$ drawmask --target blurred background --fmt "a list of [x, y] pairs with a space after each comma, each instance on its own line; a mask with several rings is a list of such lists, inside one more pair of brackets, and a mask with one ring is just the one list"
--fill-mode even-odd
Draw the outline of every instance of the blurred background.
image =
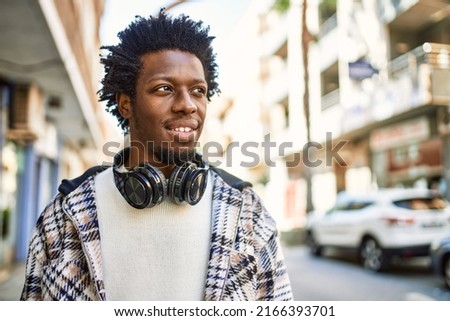
[[[77, 177], [87, 168], [112, 159], [103, 149], [107, 142], [124, 143], [124, 137], [96, 97], [103, 71], [99, 62], [100, 46], [118, 43], [116, 35], [137, 15], [157, 14], [162, 6], [175, 15], [183, 13], [210, 24], [219, 63], [221, 95], [210, 102], [201, 147], [213, 140], [224, 148], [220, 166], [252, 183], [277, 221], [285, 248], [296, 299], [323, 300], [385, 300], [422, 299], [449, 300], [450, 295], [431, 274], [428, 263], [407, 267], [400, 266], [389, 275], [364, 274], [352, 258], [317, 260], [306, 255], [302, 243], [308, 212], [332, 208], [340, 191], [365, 191], [387, 187], [422, 187], [438, 190], [448, 201], [450, 194], [450, 0], [206, 0], [186, 1], [164, 0], [0, 0], [0, 286], [0, 299], [11, 300], [18, 297], [16, 281], [23, 282], [23, 267], [31, 231], [39, 214], [55, 193], [61, 179]], [[259, 144], [250, 151], [258, 156], [259, 162], [250, 166], [241, 165], [254, 160], [240, 148], [246, 141]], [[385, 291], [392, 282], [399, 282], [399, 292]], [[380, 287], [370, 291], [360, 286], [369, 284]], [[350, 279], [361, 288], [349, 288]], [[308, 142], [314, 142], [314, 148], [308, 148]], [[270, 149], [265, 143], [270, 135]]]

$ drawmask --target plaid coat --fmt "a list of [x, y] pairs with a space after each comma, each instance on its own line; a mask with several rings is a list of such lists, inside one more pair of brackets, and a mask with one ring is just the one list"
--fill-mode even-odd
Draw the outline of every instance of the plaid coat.
[[[208, 268], [204, 296], [204, 300], [292, 300], [291, 288], [277, 236], [275, 222], [263, 206], [259, 198], [250, 187], [246, 187], [241, 191], [228, 185], [218, 174], [212, 172], [214, 176], [213, 195], [213, 224]], [[21, 300], [106, 300], [106, 294], [104, 286], [100, 237], [95, 198], [94, 177], [90, 176], [68, 195], [58, 194], [42, 213], [38, 220], [31, 239], [26, 268], [26, 277]]]

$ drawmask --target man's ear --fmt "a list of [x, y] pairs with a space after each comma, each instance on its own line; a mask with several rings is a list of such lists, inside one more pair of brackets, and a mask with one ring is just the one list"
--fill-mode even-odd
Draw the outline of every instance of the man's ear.
[[132, 113], [132, 108], [131, 101], [130, 97], [126, 94], [122, 93], [117, 93], [116, 95], [116, 99], [118, 107], [118, 109], [120, 113], [123, 118], [128, 119], [131, 117]]

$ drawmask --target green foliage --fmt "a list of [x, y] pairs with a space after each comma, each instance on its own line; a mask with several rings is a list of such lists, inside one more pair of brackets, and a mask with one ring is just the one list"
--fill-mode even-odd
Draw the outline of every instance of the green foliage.
[[321, 0], [320, 5], [320, 6], [324, 6], [336, 9], [336, 6], [337, 0]]
[[319, 12], [321, 20], [322, 21], [324, 21], [334, 14], [336, 13], [337, 3], [336, 5], [336, 0], [322, 0], [319, 5]]
[[268, 173], [265, 173], [261, 175], [260, 176], [257, 181], [258, 184], [267, 185], [270, 179], [269, 178]]
[[281, 13], [285, 13], [289, 9], [290, 5], [290, 0], [277, 0], [274, 2], [273, 9]]

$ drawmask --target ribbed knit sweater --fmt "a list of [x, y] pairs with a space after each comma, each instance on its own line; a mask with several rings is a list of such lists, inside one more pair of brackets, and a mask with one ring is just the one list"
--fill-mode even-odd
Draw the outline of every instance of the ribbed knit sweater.
[[108, 300], [203, 300], [210, 246], [211, 230], [212, 182], [208, 182], [208, 187], [201, 201], [194, 206], [186, 205], [176, 205], [167, 199], [162, 203], [152, 208], [142, 209], [135, 209], [128, 204], [115, 186], [112, 169], [108, 169], [96, 176], [95, 183], [104, 274], [105, 286]]

